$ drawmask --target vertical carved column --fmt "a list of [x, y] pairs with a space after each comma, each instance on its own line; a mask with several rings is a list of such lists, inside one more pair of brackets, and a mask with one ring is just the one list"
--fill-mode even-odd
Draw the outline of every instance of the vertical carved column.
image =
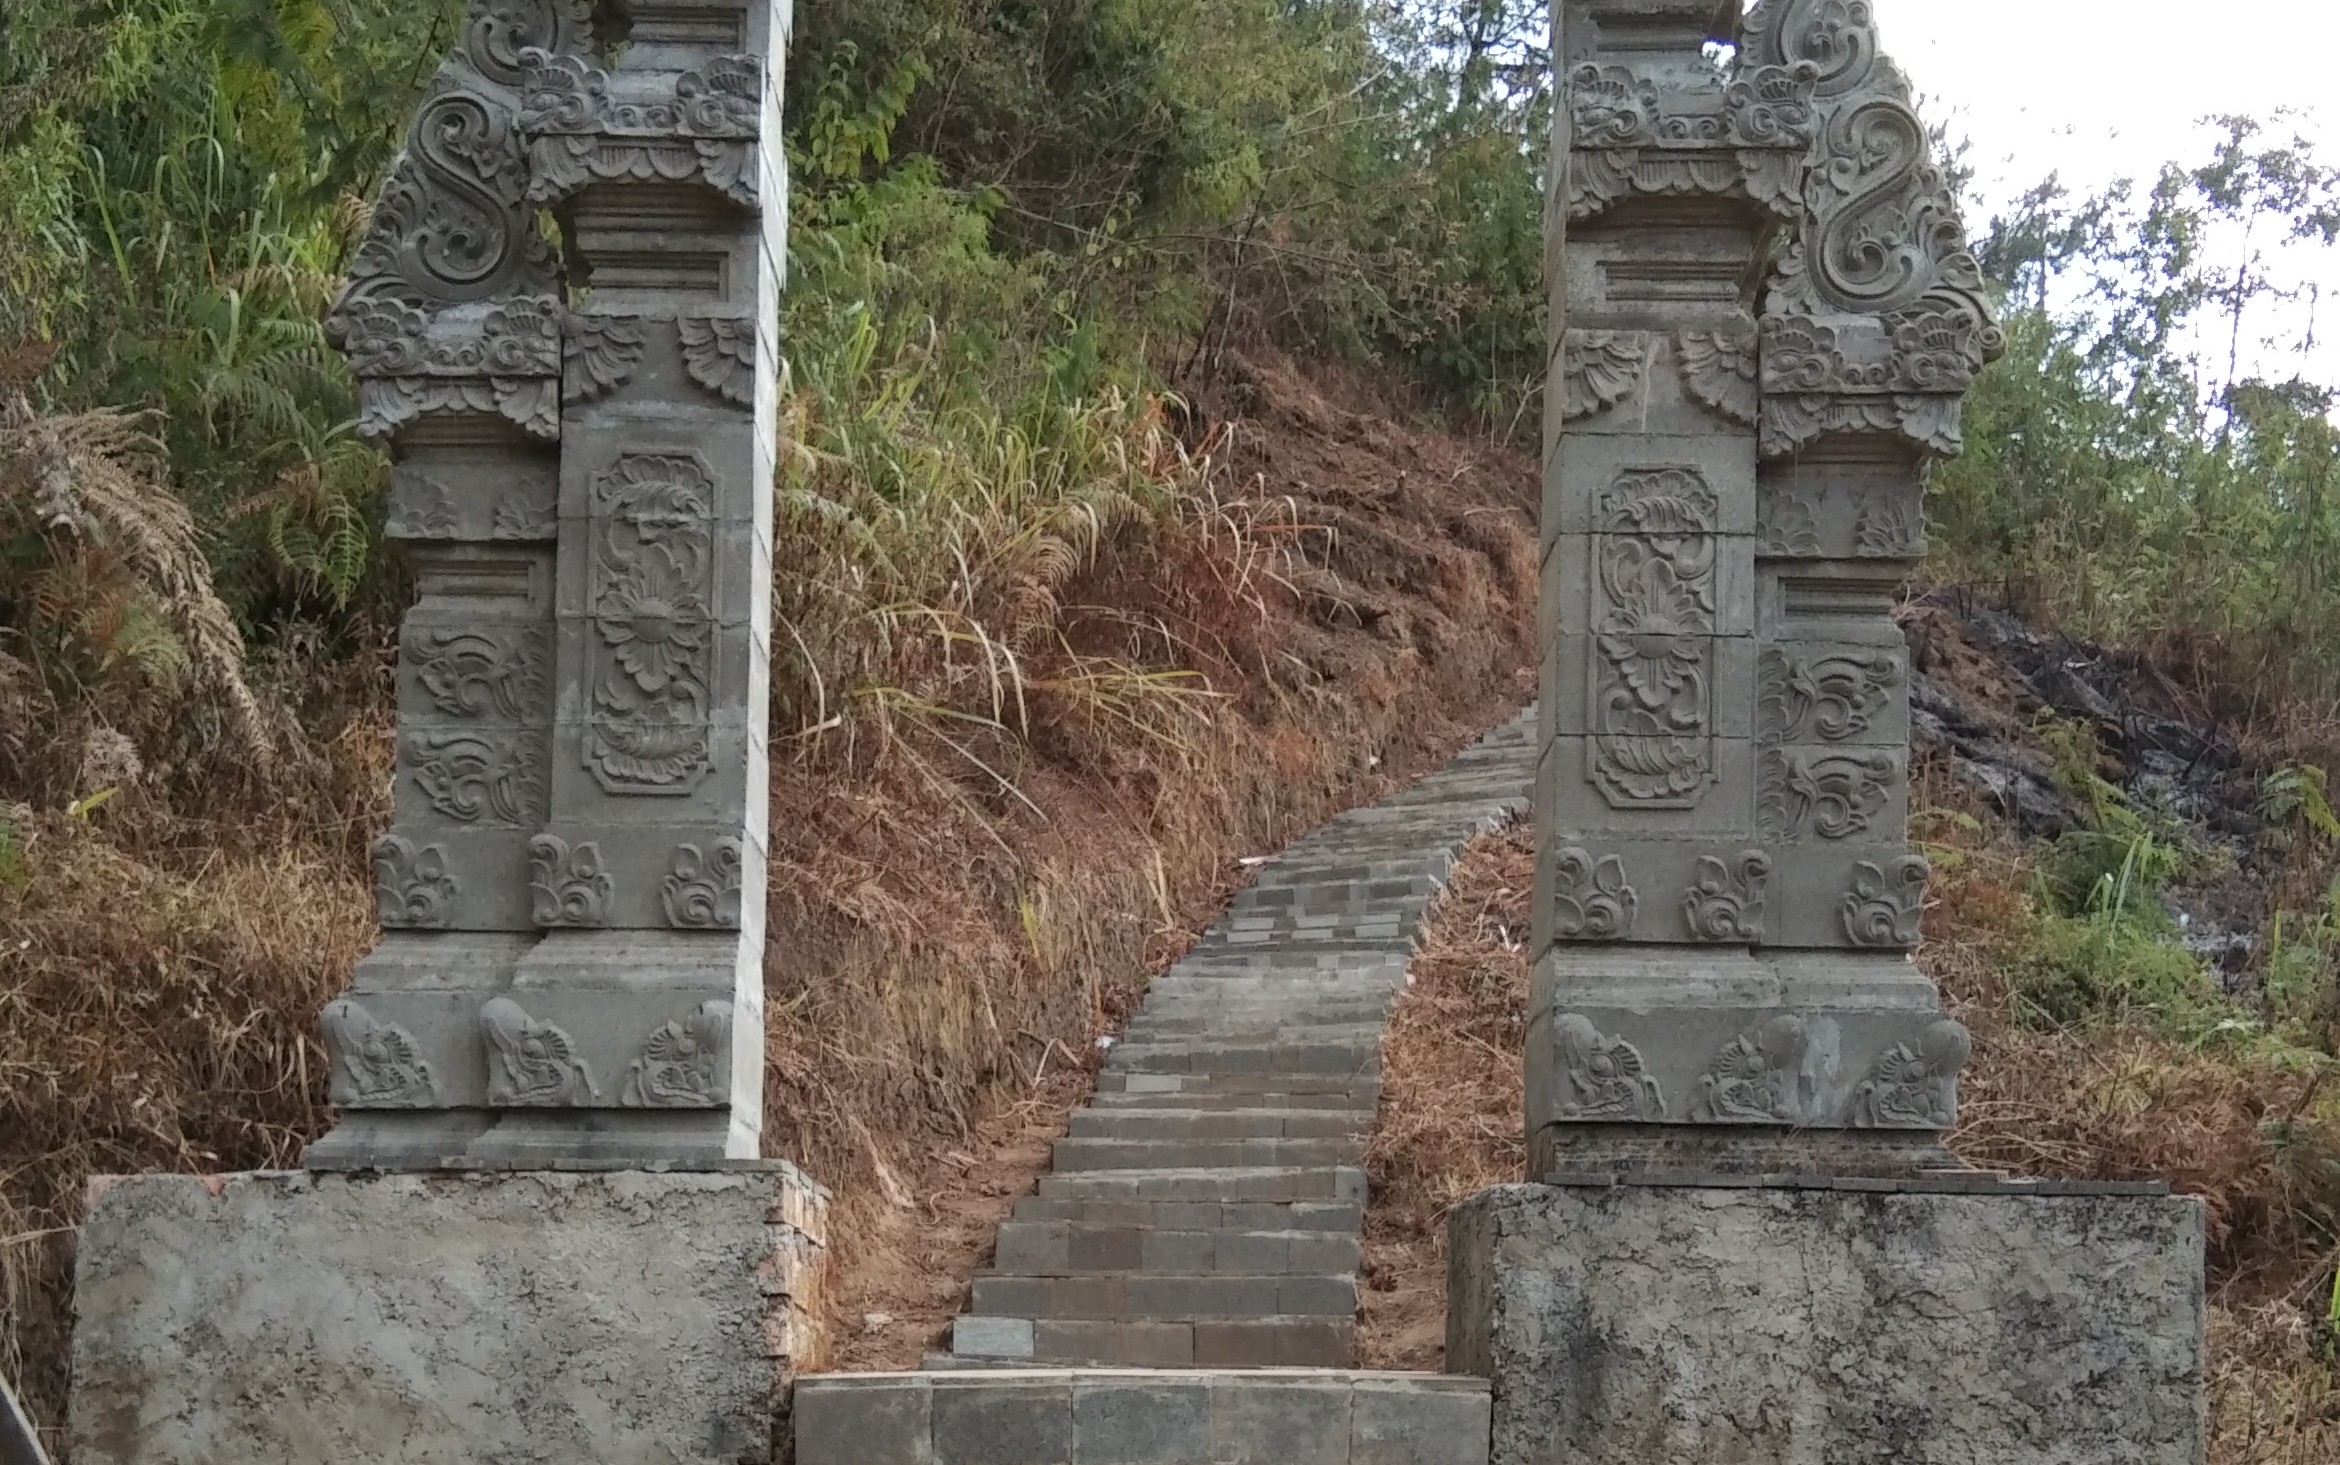
[[526, 146], [519, 127], [522, 51], [570, 52], [588, 43], [589, 8], [579, 0], [474, 0], [451, 52], [432, 80], [381, 195], [328, 328], [359, 380], [360, 431], [392, 448], [385, 534], [405, 546], [418, 596], [402, 627], [397, 673], [396, 822], [372, 858], [384, 939], [322, 1019], [343, 1126], [317, 1152], [359, 1158], [392, 1153], [414, 1136], [428, 1149], [483, 1121], [449, 1113], [483, 1097], [472, 1014], [507, 982], [535, 934], [524, 893], [528, 845], [549, 817], [553, 602], [562, 306], [553, 252], [526, 197]]
[[[393, 442], [390, 533], [408, 544], [420, 595], [404, 627], [399, 678], [398, 825], [375, 851], [385, 940], [323, 1019], [344, 1123], [309, 1153], [316, 1167], [586, 1160], [686, 1162], [755, 1157], [760, 1128], [771, 479], [776, 455], [777, 310], [786, 221], [775, 56], [786, 38], [772, 0], [640, 0], [596, 14], [584, 0], [475, 0], [462, 38], [419, 112], [333, 325], [360, 378], [365, 429]], [[547, 209], [561, 222], [565, 281], [534, 221]]]
[[[1927, 307], [1926, 258], [1963, 248], [1904, 91], [1885, 97], [1866, 3], [1766, 3], [1727, 70], [1705, 54], [1709, 39], [1734, 39], [1738, 6], [1701, 0], [1569, 0], [1558, 12], [1565, 188], [1556, 188], [1555, 376], [1548, 394], [1544, 708], [1536, 981], [1529, 1049], [1531, 1162], [1537, 1175], [1584, 1169], [1906, 1169], [1945, 1161], [1931, 1135], [1949, 1123], [1965, 1040], [1903, 953], [1915, 942], [1925, 871], [1907, 849], [1906, 657], [1890, 615], [1895, 590], [1922, 551], [1922, 455], [1955, 447], [1944, 436], [1991, 333], [1974, 284]], [[1894, 354], [1958, 329], [1970, 337], [1960, 368]]]
[[[563, 411], [557, 633], [560, 686], [550, 828], [531, 848], [534, 919], [549, 934], [521, 965], [516, 999], [538, 1021], [625, 1035], [634, 1051], [610, 1062], [602, 1101], [624, 1111], [610, 1120], [661, 1145], [752, 1157], [760, 1129], [770, 543], [784, 186], [779, 143], [778, 17], [770, 0], [632, 0], [626, 43], [612, 64], [571, 56], [532, 57], [523, 95], [533, 200], [559, 211], [580, 296], [570, 322]], [[682, 1048], [708, 1057], [697, 1070], [670, 1061]], [[563, 1145], [564, 1123], [554, 1115], [541, 1126]]]

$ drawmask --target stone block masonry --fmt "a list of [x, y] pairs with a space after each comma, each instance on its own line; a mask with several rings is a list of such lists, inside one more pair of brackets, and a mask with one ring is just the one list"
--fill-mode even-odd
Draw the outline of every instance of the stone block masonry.
[[1488, 1389], [1482, 1380], [1447, 1376], [1306, 1370], [1185, 1371], [1032, 1369], [1015, 1371], [837, 1376], [807, 1380], [797, 1391], [795, 1426], [798, 1458], [807, 1465], [1199, 1465], [1487, 1465]]
[[2199, 1465], [2204, 1452], [2202, 1204], [2115, 1188], [1880, 1183], [1872, 1187], [1775, 1181], [1734, 1185], [1519, 1185], [1482, 1192], [1457, 1210], [1451, 1226], [1448, 1365], [1488, 1377], [1494, 1390], [1492, 1465], [1627, 1461], [1634, 1465], [1869, 1465]]
[[826, 1194], [790, 1165], [774, 1161], [723, 1173], [557, 1172], [361, 1176], [267, 1173], [208, 1179], [159, 1175], [103, 1182], [81, 1235], [71, 1423], [77, 1465], [417, 1465], [421, 1462], [587, 1462], [591, 1465], [765, 1465], [792, 1374], [815, 1366], [825, 1264]]
[[1144, 1007], [1110, 1057], [1091, 1105], [1075, 1113], [1048, 1175], [1000, 1230], [994, 1268], [978, 1277], [943, 1364], [1080, 1364], [1180, 1368], [1337, 1367], [1352, 1361], [1365, 1177], [1360, 1165], [1378, 1101], [1378, 1054], [1386, 1012], [1403, 984], [1416, 930], [1463, 844], [1476, 832], [1525, 808], [1533, 772], [1532, 713], [1496, 730], [1444, 768], [1383, 802], [1340, 816], [1269, 861], [1192, 952], [1150, 987]]

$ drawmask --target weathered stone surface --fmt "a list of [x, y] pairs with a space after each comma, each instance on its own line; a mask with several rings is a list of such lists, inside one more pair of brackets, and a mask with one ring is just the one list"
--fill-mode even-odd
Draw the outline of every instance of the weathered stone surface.
[[2163, 1196], [1626, 1185], [1602, 1188], [1511, 1186], [1480, 1193], [1455, 1212], [1451, 1232], [1448, 1366], [1492, 1380], [1494, 1465], [1616, 1460], [1641, 1465], [1811, 1465], [1839, 1461], [1917, 1461], [1945, 1465], [2199, 1465], [2204, 1447], [2202, 1205]]
[[[1555, 1131], [1585, 1126], [1750, 1124], [1941, 1131], [1953, 1121], [1965, 1040], [1947, 1032], [1929, 983], [1904, 957], [1917, 942], [1927, 868], [1907, 847], [1909, 679], [1892, 613], [1897, 586], [1924, 553], [1923, 482], [1928, 462], [1957, 452], [1961, 397], [2003, 343], [1906, 81], [1878, 49], [1870, 5], [1768, 0], [1749, 12], [1707, 0], [1570, 0], [1553, 8], [1562, 85], [1554, 155], [1568, 182], [1549, 240], [1554, 388], [1547, 393], [1539, 873], [1528, 1123], [1535, 1163], [1584, 1141]], [[1773, 1018], [1796, 1026], [1796, 1073], [1783, 1091], [1764, 1072], [1784, 1051], [1760, 1042]], [[1902, 1173], [1945, 1158], [1921, 1143], [1903, 1147]], [[1814, 1161], [1882, 1148], [1815, 1141]], [[1727, 67], [1708, 61], [1712, 42], [1736, 46]], [[1736, 948], [1742, 970], [1724, 972], [1717, 952]]]
[[798, 1383], [794, 1416], [797, 1459], [808, 1465], [1198, 1465], [1487, 1465], [1489, 1386], [1477, 1378], [1314, 1369], [1182, 1370], [1083, 1368], [812, 1376]]
[[[401, 635], [395, 824], [373, 859], [384, 940], [324, 1024], [345, 1122], [309, 1154], [315, 1169], [614, 1159], [654, 1165], [752, 1159], [759, 1147], [772, 502], [786, 178], [777, 141], [788, 8], [775, 0], [631, 0], [621, 42], [582, 0], [473, 0], [396, 161], [329, 327], [360, 383], [361, 432], [389, 443], [394, 460], [388, 533], [407, 543], [419, 594]], [[557, 207], [560, 250], [539, 231]]]
[[406, 1465], [461, 1461], [587, 1462], [591, 1465], [731, 1465], [768, 1460], [785, 1380], [819, 1361], [827, 1197], [795, 1168], [777, 1162], [728, 1174], [568, 1173], [347, 1176], [268, 1173], [211, 1178], [152, 1176], [103, 1182], [80, 1238], [71, 1420], [74, 1460], [90, 1465]]

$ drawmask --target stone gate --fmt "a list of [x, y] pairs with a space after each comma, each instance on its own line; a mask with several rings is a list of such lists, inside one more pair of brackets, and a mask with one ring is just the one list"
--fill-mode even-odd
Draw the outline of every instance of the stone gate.
[[[1912, 963], [1929, 871], [1907, 842], [1909, 661], [1891, 612], [1921, 555], [1927, 467], [1958, 448], [1960, 398], [2001, 342], [1928, 137], [1861, 1], [1559, 0], [1541, 728], [1501, 728], [1443, 772], [1286, 850], [1155, 991], [926, 1372], [796, 1379], [819, 1364], [825, 1194], [790, 1165], [759, 1159], [771, 507], [784, 215], [776, 0], [475, 0], [384, 191], [332, 329], [359, 376], [364, 430], [392, 446], [391, 520], [418, 583], [398, 658], [397, 824], [373, 854], [384, 940], [322, 1019], [342, 1121], [292, 1174], [114, 1180], [95, 1195], [81, 1245], [72, 1427], [82, 1465], [563, 1460], [731, 1465], [796, 1454], [802, 1465], [1538, 1465], [1545, 1461], [2192, 1465], [2202, 1454], [2202, 1211], [2159, 1187], [2027, 1185], [1961, 1169], [1943, 1147], [1971, 1042]], [[1353, 1314], [1381, 1026], [1419, 920], [1461, 841], [1532, 789], [1541, 849], [1527, 1069], [1530, 1180], [1467, 1201], [1452, 1229], [1448, 1376], [1353, 1372]]]

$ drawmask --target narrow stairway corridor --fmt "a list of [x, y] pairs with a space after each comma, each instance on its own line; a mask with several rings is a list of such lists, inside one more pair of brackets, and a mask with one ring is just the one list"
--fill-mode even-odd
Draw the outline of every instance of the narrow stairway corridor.
[[1381, 1036], [1428, 908], [1468, 840], [1527, 809], [1535, 771], [1532, 707], [1408, 789], [1335, 818], [1270, 859], [1189, 954], [1150, 985], [1144, 1005], [1053, 1153], [1051, 1170], [1000, 1229], [994, 1265], [975, 1278], [970, 1306], [924, 1373], [813, 1377], [798, 1384], [798, 1465], [1107, 1465], [1199, 1461], [1299, 1465], [1475, 1465], [1486, 1457], [1488, 1400], [1484, 1381], [1436, 1375], [1352, 1372], [1366, 1179], [1362, 1164], [1376, 1110]]

